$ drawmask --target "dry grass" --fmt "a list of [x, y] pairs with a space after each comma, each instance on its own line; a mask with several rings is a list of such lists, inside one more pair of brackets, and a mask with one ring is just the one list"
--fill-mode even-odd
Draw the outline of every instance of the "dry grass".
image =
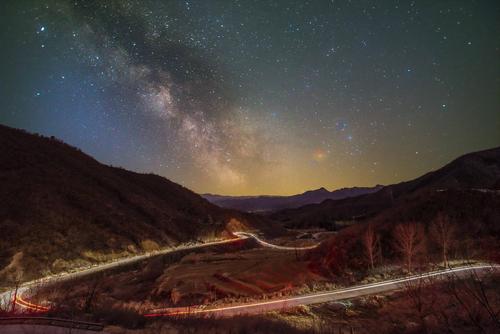
[[40, 294], [53, 301], [70, 298], [83, 299], [94, 283], [98, 282], [97, 291], [100, 298], [109, 302], [130, 304], [137, 307], [154, 308], [209, 303], [215, 304], [256, 299], [277, 297], [299, 291], [310, 291], [318, 285], [328, 284], [324, 278], [309, 271], [307, 266], [308, 262], [304, 260], [300, 253], [279, 251], [263, 248], [252, 249], [256, 246], [252, 240], [232, 244], [222, 245], [208, 249], [201, 249], [160, 256], [149, 260], [112, 271], [75, 280], [40, 290]]
[[187, 256], [178, 263], [170, 267], [156, 280], [157, 284], [153, 294], [161, 299], [168, 299], [173, 291], [179, 294], [190, 302], [212, 302], [217, 299], [228, 297], [251, 297], [274, 293], [285, 293], [308, 282], [323, 281], [322, 277], [310, 272], [307, 267], [307, 262], [293, 252], [287, 252], [264, 249], [254, 249], [231, 254], [195, 254]]

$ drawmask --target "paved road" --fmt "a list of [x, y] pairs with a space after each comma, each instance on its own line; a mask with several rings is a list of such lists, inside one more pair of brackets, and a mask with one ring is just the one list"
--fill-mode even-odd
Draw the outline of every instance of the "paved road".
[[[202, 308], [198, 306], [162, 309], [146, 315], [147, 317], [170, 316], [192, 314], [225, 317], [243, 314], [256, 314], [276, 310], [280, 310], [305, 305], [335, 301], [396, 290], [401, 289], [406, 283], [432, 277], [441, 277], [452, 274], [462, 276], [473, 270], [483, 271], [492, 270], [498, 270], [499, 266], [481, 265], [462, 267], [427, 273], [409, 277], [342, 289], [333, 291], [286, 298], [282, 299], [215, 308]], [[41, 283], [47, 284], [63, 280], [68, 280], [115, 267], [140, 261], [156, 255], [174, 252], [182, 250], [199, 248], [234, 242], [242, 239], [253, 238], [262, 246], [280, 250], [303, 250], [315, 248], [319, 245], [300, 247], [289, 247], [270, 244], [252, 233], [248, 232], [233, 232], [237, 238], [196, 245], [183, 246], [128, 258], [66, 274], [47, 277], [43, 279], [27, 283], [19, 288], [18, 293], [17, 307], [21, 307], [33, 311], [46, 311], [46, 306], [33, 304], [23, 298], [27, 291]], [[12, 301], [13, 289], [0, 295], [0, 302]]]
[[[280, 250], [303, 250], [312, 249], [318, 245], [306, 247], [289, 247], [274, 245], [264, 241], [254, 234], [249, 232], [232, 232], [237, 238], [199, 244], [179, 246], [174, 248], [168, 248], [157, 251], [131, 257], [120, 259], [113, 262], [105, 263], [90, 267], [82, 268], [73, 272], [55, 275], [47, 276], [43, 278], [22, 284], [18, 289], [17, 293], [16, 308], [25, 309], [34, 312], [44, 312], [48, 310], [46, 306], [30, 303], [25, 296], [29, 291], [41, 285], [51, 284], [58, 282], [70, 280], [94, 273], [138, 262], [154, 256], [192, 249], [194, 249], [230, 243], [249, 238], [253, 238], [262, 246]], [[13, 299], [15, 289], [12, 289], [0, 294], [0, 304], [8, 305]]]
[[[81, 269], [74, 272], [49, 276], [33, 281], [25, 283], [18, 288], [15, 308], [18, 310], [28, 311], [31, 313], [42, 313], [47, 312], [49, 308], [44, 305], [35, 304], [28, 301], [25, 294], [41, 284], [51, 284], [57, 282], [73, 279], [98, 272], [144, 260], [153, 256], [165, 254], [183, 250], [193, 249], [229, 243], [248, 238], [245, 236], [237, 236], [238, 238], [200, 244], [181, 246], [174, 248], [169, 248], [132, 257], [121, 259], [115, 261]], [[70, 329], [62, 327], [49, 326], [45, 325], [29, 325], [10, 324], [1, 326], [1, 332], [10, 334], [27, 333], [52, 334], [61, 333], [89, 334], [96, 332], [80, 329]], [[0, 306], [6, 306], [10, 309], [14, 294], [15, 288], [0, 294]]]
[[232, 306], [213, 308], [203, 308], [198, 306], [160, 309], [145, 315], [147, 317], [173, 316], [186, 315], [194, 315], [212, 317], [229, 317], [239, 315], [257, 314], [296, 307], [302, 305], [308, 305], [335, 301], [398, 290], [404, 288], [406, 283], [428, 278], [442, 278], [452, 274], [462, 278], [473, 270], [484, 272], [491, 270], [498, 270], [500, 266], [484, 265], [476, 265], [474, 266], [462, 267], [432, 272], [408, 277], [352, 287], [326, 292], [310, 294], [276, 300], [257, 302]]
[[283, 246], [271, 244], [261, 239], [256, 235], [252, 233], [248, 232], [233, 232], [233, 234], [241, 238], [252, 238], [256, 240], [259, 244], [265, 247], [281, 250], [308, 250], [313, 249], [319, 246], [319, 244], [309, 246], [301, 247], [295, 247]]
[[[52, 326], [44, 325], [2, 325], [1, 330], [1, 334], [96, 334], [96, 332], [82, 329], [69, 328]], [[99, 334], [104, 334], [106, 333], [100, 330]]]
[[[237, 236], [237, 238], [199, 244], [181, 246], [173, 248], [168, 248], [131, 257], [121, 259], [111, 262], [101, 264], [90, 267], [85, 267], [73, 272], [54, 275], [49, 276], [22, 284], [18, 289], [17, 294], [16, 308], [20, 308], [35, 312], [46, 311], [46, 307], [40, 305], [36, 305], [24, 300], [22, 296], [30, 290], [42, 285], [51, 284], [57, 282], [65, 281], [77, 278], [94, 273], [134, 263], [159, 255], [181, 251], [230, 243], [247, 238], [246, 236]], [[15, 289], [12, 289], [0, 294], [0, 304], [6, 305], [12, 302]]]

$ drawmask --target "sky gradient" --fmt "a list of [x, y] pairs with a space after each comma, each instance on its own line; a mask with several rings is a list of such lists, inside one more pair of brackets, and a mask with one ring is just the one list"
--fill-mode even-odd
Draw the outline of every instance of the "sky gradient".
[[320, 187], [334, 188], [387, 184], [409, 179], [441, 166], [459, 155], [500, 145], [500, 4], [496, 1], [290, 1], [41, 1], [3, 1], [0, 5], [0, 102], [0, 123], [60, 138], [105, 163], [141, 172], [152, 172], [166, 177], [195, 191], [237, 195], [249, 194], [293, 194]]

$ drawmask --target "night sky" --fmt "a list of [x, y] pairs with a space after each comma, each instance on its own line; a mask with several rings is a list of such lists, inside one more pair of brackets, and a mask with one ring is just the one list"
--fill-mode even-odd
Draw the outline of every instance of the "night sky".
[[324, 186], [331, 190], [339, 187], [387, 184], [409, 179], [441, 166], [461, 154], [500, 145], [500, 1], [275, 1], [271, 0], [255, 1], [46, 1], [2, 0], [0, 6], [0, 123], [60, 138], [105, 163], [137, 171], [158, 173], [195, 191], [228, 194], [290, 194]]

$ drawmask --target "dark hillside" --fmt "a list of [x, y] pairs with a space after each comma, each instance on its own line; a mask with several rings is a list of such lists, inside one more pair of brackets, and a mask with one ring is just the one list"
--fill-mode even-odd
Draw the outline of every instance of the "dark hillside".
[[438, 255], [435, 259], [440, 260], [438, 246], [432, 231], [432, 226], [439, 215], [446, 216], [453, 228], [453, 233], [451, 237], [450, 258], [462, 259], [467, 258], [500, 262], [500, 191], [485, 191], [454, 189], [443, 191], [428, 190], [404, 197], [392, 207], [384, 210], [372, 218], [366, 219], [363, 223], [355, 224], [344, 229], [309, 254], [313, 267], [335, 273], [340, 273], [350, 269], [364, 271], [368, 266], [363, 244], [363, 237], [369, 222], [373, 227], [374, 231], [380, 238], [380, 243], [383, 259], [390, 262], [399, 258], [399, 254], [394, 252], [394, 229], [396, 225], [411, 222], [422, 224], [424, 234], [425, 250], [421, 256], [432, 257]]
[[456, 159], [440, 169], [433, 171], [413, 180], [383, 187], [382, 189], [374, 193], [340, 200], [327, 200], [319, 204], [313, 204], [294, 209], [283, 210], [270, 215], [271, 218], [284, 224], [288, 227], [295, 228], [314, 227], [318, 226], [333, 229], [337, 229], [336, 223], [340, 221], [358, 221], [367, 219], [386, 209], [398, 205], [398, 200], [417, 193], [432, 190], [455, 189], [500, 189], [500, 148], [493, 149], [467, 154]]
[[188, 241], [206, 240], [224, 235], [228, 222], [238, 225], [256, 221], [251, 217], [219, 208], [187, 189], [162, 177], [151, 174], [141, 174], [104, 165], [78, 150], [53, 138], [46, 138], [0, 125], [0, 230], [3, 236], [0, 242], [0, 274], [0, 280], [27, 279], [37, 276], [43, 271], [56, 272], [90, 262], [106, 260], [111, 257], [144, 251]]

